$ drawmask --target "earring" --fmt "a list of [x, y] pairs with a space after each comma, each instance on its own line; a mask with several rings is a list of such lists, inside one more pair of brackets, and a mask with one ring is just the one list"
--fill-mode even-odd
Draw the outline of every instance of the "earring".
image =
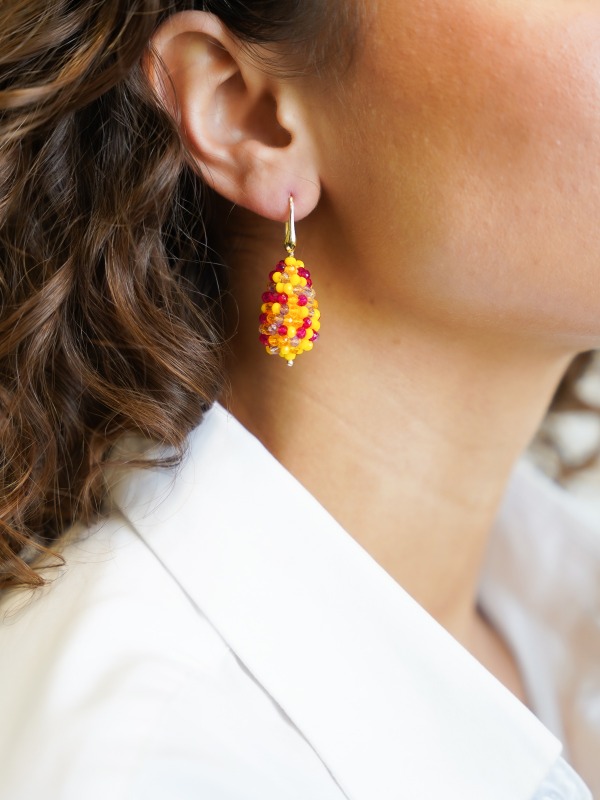
[[284, 244], [288, 256], [277, 264], [276, 268], [269, 274], [269, 285], [267, 290], [262, 296], [263, 303], [259, 320], [259, 340], [265, 347], [267, 354], [280, 356], [287, 361], [288, 366], [292, 367], [297, 356], [313, 349], [314, 342], [319, 338], [320, 314], [310, 274], [302, 261], [295, 258], [296, 238], [294, 216], [294, 200], [290, 194], [289, 203], [289, 218], [286, 223]]

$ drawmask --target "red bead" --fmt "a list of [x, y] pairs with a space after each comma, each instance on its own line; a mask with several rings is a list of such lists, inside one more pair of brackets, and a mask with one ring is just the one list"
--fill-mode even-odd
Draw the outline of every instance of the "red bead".
[[277, 271], [284, 271], [286, 265], [284, 260], [280, 260], [277, 265]]
[[278, 329], [278, 334], [281, 336], [286, 336], [287, 334], [287, 328], [285, 325], [281, 325]]
[[259, 317], [259, 322], [262, 324], [266, 323], [268, 318], [268, 315], [265, 313], [261, 313]]
[[311, 278], [309, 277], [306, 278], [307, 282], [307, 285], [309, 288], [312, 287], [313, 284]]
[[271, 296], [271, 292], [266, 292], [262, 294], [262, 301], [263, 303], [272, 302]]
[[270, 272], [268, 277], [270, 281], [274, 281], [273, 280], [274, 275], [277, 270], [274, 270]]
[[310, 316], [308, 316], [303, 320], [302, 324], [305, 329], [308, 329], [310, 326], [311, 328], [311, 323], [312, 321]]
[[319, 334], [318, 332], [314, 332], [312, 336], [310, 337], [309, 341], [314, 342], [319, 338]]
[[304, 306], [307, 304], [308, 300], [306, 296], [302, 294], [301, 293], [298, 297], [298, 301], [297, 301], [299, 306]]
[[262, 344], [267, 345], [269, 344], [269, 336], [266, 334], [260, 334], [259, 336], [259, 340]]
[[285, 304], [288, 302], [288, 298], [287, 294], [283, 293], [275, 295], [276, 299], [275, 302], [279, 302], [281, 304]]
[[301, 339], [305, 338], [306, 334], [306, 329], [303, 327], [301, 327], [297, 329], [296, 336], [300, 339]]

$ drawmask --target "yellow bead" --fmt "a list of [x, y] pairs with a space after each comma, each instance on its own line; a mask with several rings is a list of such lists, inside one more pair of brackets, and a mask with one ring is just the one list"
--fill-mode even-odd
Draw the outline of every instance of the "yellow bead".
[[296, 358], [297, 352], [293, 351], [292, 351], [287, 355], [287, 359], [292, 361]]
[[270, 355], [272, 355], [271, 351], [269, 346], [266, 346], [265, 349], [266, 353]]
[[288, 265], [286, 269], [286, 271], [291, 277], [291, 275], [295, 275], [297, 271], [296, 266], [292, 265]]
[[305, 306], [303, 307], [299, 307], [299, 313], [301, 317], [303, 319], [307, 317], [309, 313], [309, 311]]
[[292, 338], [296, 336], [297, 330], [296, 328], [289, 324], [287, 334], [288, 338]]
[[288, 305], [291, 306], [297, 306], [298, 301], [296, 296], [294, 295], [293, 295], [288, 298]]
[[312, 321], [312, 326], [313, 330], [318, 332], [320, 330], [321, 324], [319, 320], [316, 319]]
[[278, 345], [278, 340], [276, 336], [270, 336], [269, 339], [269, 344], [270, 346], [274, 346]]
[[261, 305], [261, 311], [262, 313], [266, 313], [268, 310], [268, 303], [267, 305], [266, 303]]
[[296, 266], [299, 268], [303, 268], [304, 266], [304, 262], [301, 260], [297, 260], [296, 262]]
[[319, 320], [321, 316], [321, 312], [320, 311], [318, 308], [315, 308], [313, 316], [315, 320]]
[[317, 299], [313, 300], [313, 305], [315, 309], [319, 307], [319, 303]]
[[292, 286], [296, 286], [300, 284], [301, 279], [298, 275], [294, 274], [293, 273], [290, 277], [290, 283]]
[[292, 256], [288, 256], [284, 261], [287, 267], [288, 266], [293, 265], [297, 265], [296, 259]]
[[308, 352], [309, 351], [313, 349], [313, 343], [309, 341], [305, 340], [302, 346], [304, 350]]
[[291, 295], [293, 294], [293, 287], [291, 283], [286, 283], [284, 286], [283, 290], [286, 294]]
[[289, 354], [291, 349], [288, 345], [283, 345], [280, 349], [280, 355], [284, 356]]
[[281, 294], [284, 290], [284, 285], [283, 283], [279, 281], [276, 285], [276, 289], [277, 293]]
[[313, 328], [310, 328], [306, 329], [306, 336], [305, 341], [308, 341], [313, 334], [314, 332]]
[[279, 303], [274, 303], [272, 306], [272, 313], [275, 315], [279, 314], [281, 309], [281, 304]]
[[282, 278], [281, 272], [277, 271], [273, 273], [273, 282], [277, 283], [281, 281], [281, 276]]
[[307, 286], [307, 279], [303, 277], [300, 277], [299, 281], [299, 285], [304, 288], [305, 287]]

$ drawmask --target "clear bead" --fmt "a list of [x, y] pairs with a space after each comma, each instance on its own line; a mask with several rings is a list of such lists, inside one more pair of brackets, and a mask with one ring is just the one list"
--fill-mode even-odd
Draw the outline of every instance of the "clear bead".
[[270, 346], [269, 349], [270, 354], [276, 355], [279, 351], [279, 347], [277, 346]]

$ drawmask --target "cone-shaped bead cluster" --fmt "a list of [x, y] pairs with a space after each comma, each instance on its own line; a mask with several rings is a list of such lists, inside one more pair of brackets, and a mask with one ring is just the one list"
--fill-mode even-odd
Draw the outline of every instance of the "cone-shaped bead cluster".
[[301, 261], [290, 256], [278, 264], [275, 270], [270, 273], [269, 278], [270, 282], [268, 290], [262, 296], [263, 303], [260, 316], [259, 339], [268, 354], [281, 356], [291, 366], [297, 356], [312, 349], [315, 341], [319, 338], [320, 314], [310, 274]]

